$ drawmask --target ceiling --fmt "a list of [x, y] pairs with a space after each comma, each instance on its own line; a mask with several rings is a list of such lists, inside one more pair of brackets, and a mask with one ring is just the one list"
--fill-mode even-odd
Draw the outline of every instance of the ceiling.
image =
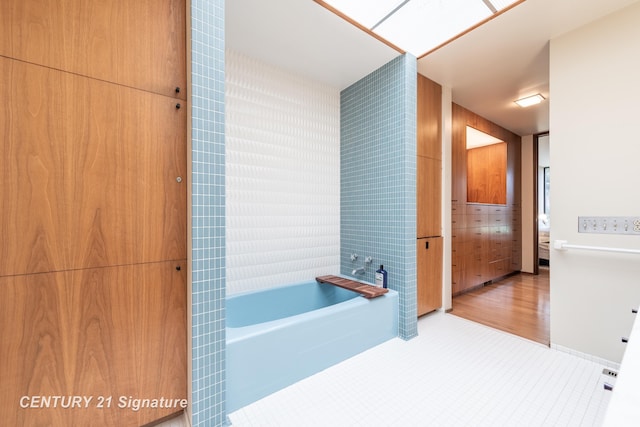
[[[418, 60], [418, 72], [451, 89], [454, 102], [520, 135], [531, 135], [549, 130], [549, 104], [554, 100], [549, 91], [549, 40], [640, 0], [527, 0], [521, 4], [430, 54]], [[398, 52], [337, 16], [311, 0], [232, 0], [225, 3], [225, 42], [227, 48], [340, 89], [344, 89], [397, 56]], [[538, 105], [524, 109], [512, 103], [516, 98], [540, 92], [547, 100]]]

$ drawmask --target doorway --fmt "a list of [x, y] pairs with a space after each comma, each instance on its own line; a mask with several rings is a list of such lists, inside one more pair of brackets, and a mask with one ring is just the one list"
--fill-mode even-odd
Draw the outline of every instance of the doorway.
[[528, 151], [531, 161], [529, 192], [523, 193], [532, 203], [527, 206], [528, 215], [522, 215], [528, 220], [521, 225], [529, 230], [528, 244], [535, 247], [525, 256], [533, 256], [529, 261], [528, 273], [519, 272], [490, 282], [455, 297], [452, 302], [452, 314], [541, 343], [548, 346], [550, 342], [550, 319], [549, 244], [550, 220], [551, 216], [549, 199], [551, 171], [549, 161], [549, 133], [545, 132], [530, 139]]
[[540, 268], [550, 268], [549, 255], [551, 224], [550, 197], [551, 180], [549, 133], [545, 132], [534, 136], [533, 147], [534, 153], [533, 153], [535, 177], [534, 178], [534, 207], [535, 217], [534, 242], [535, 246], [534, 253], [535, 262], [534, 267], [534, 274], [540, 274]]

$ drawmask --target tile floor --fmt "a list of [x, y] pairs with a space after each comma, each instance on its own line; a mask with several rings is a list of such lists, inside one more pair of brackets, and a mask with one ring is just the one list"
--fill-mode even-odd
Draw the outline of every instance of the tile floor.
[[464, 426], [600, 426], [611, 394], [603, 389], [603, 382], [615, 382], [602, 374], [602, 365], [448, 314], [438, 312], [419, 319], [419, 336], [411, 341], [391, 340], [260, 400], [229, 415], [234, 427], [311, 427]]

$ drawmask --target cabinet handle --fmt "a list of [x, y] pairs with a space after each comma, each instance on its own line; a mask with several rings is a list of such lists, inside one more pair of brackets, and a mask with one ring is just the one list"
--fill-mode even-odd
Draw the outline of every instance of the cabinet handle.
[[634, 314], [637, 314], [638, 313], [638, 309], [633, 309], [630, 311]]
[[628, 338], [626, 337], [622, 337], [621, 339], [622, 343], [628, 343]]
[[425, 249], [429, 249], [429, 243], [427, 240], [425, 243]]

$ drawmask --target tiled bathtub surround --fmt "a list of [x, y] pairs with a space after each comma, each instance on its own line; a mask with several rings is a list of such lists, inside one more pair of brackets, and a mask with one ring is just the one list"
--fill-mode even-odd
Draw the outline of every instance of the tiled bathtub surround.
[[225, 327], [224, 323], [225, 283], [225, 227], [224, 99], [224, 0], [191, 0], [191, 64], [192, 134], [191, 141], [192, 173], [191, 178], [192, 200], [192, 243], [191, 343], [192, 353], [191, 381], [192, 389], [191, 410], [193, 426], [226, 426], [225, 395]]
[[319, 275], [336, 274], [339, 269], [340, 235], [340, 97], [338, 89], [295, 75], [232, 51], [226, 51], [226, 192], [227, 293], [231, 294], [310, 280]]
[[[350, 275], [354, 268], [364, 266], [365, 256], [372, 256], [373, 260], [362, 279], [373, 283], [375, 270], [383, 263], [388, 273], [388, 286], [400, 293], [399, 336], [408, 340], [417, 334], [416, 287], [416, 112], [417, 74], [415, 57], [407, 54], [400, 56], [341, 92], [341, 250], [340, 261], [342, 274]], [[352, 252], [360, 257], [353, 263], [350, 258]]]

